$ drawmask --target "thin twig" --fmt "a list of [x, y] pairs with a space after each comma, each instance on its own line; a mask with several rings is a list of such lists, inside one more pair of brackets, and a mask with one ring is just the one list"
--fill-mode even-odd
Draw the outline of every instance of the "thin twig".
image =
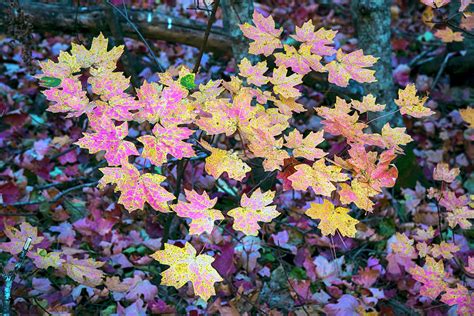
[[10, 307], [11, 291], [14, 279], [18, 271], [22, 266], [29, 248], [33, 237], [28, 237], [26, 240], [22, 250], [19, 256], [18, 262], [15, 265], [13, 270], [7, 273], [2, 274], [2, 278], [4, 279], [5, 283], [3, 291], [3, 306], [2, 316], [10, 316]]
[[[34, 205], [44, 203], [50, 203], [50, 204], [58, 202], [61, 198], [68, 194], [72, 192], [83, 188], [88, 187], [96, 186], [98, 183], [98, 181], [82, 184], [69, 188], [64, 191], [63, 191], [56, 195], [53, 199], [49, 200], [39, 200], [29, 201], [17, 202], [9, 204], [2, 203], [0, 206], [4, 207], [8, 206], [12, 206], [16, 207], [23, 206]], [[12, 216], [24, 216], [22, 215], [18, 215], [12, 214]]]
[[433, 90], [436, 86], [443, 72], [446, 67], [449, 60], [452, 56], [456, 54], [456, 52], [451, 52], [446, 55], [436, 76], [431, 86], [431, 90]]
[[107, 4], [109, 5], [120, 14], [133, 29], [147, 48], [153, 60], [160, 72], [164, 72], [164, 69], [158, 61], [158, 60], [152, 49], [144, 37], [133, 22], [129, 19], [128, 15], [124, 13], [118, 8], [114, 5], [108, 0], [107, 0]]
[[199, 69], [200, 65], [204, 52], [205, 48], [206, 48], [212, 25], [214, 23], [216, 14], [219, 4], [220, 0], [215, 0], [213, 4], [211, 15], [209, 18], [207, 26], [205, 32], [204, 39], [200, 48], [199, 54], [196, 61], [193, 71], [193, 73], [197, 73]]

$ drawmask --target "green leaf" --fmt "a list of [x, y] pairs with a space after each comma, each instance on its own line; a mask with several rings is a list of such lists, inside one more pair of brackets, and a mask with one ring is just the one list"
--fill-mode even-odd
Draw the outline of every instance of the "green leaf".
[[195, 74], [193, 73], [191, 73], [184, 76], [180, 79], [180, 84], [188, 90], [194, 89], [196, 87], [195, 80]]
[[380, 234], [385, 237], [389, 237], [396, 233], [395, 224], [395, 223], [393, 219], [391, 218], [385, 218], [379, 223], [378, 228]]
[[45, 76], [40, 79], [40, 85], [46, 87], [50, 88], [59, 86], [61, 83], [61, 79], [53, 77]]
[[137, 251], [137, 248], [133, 246], [131, 247], [130, 247], [122, 251], [122, 253], [127, 254], [131, 254]]
[[289, 276], [289, 277], [298, 280], [303, 280], [307, 279], [307, 275], [305, 270], [299, 267], [295, 267], [290, 271]]

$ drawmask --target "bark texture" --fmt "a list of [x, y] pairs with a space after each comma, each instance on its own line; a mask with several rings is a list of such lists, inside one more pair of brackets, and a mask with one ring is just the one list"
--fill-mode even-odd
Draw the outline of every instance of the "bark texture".
[[249, 56], [248, 51], [248, 47], [249, 41], [244, 37], [242, 32], [239, 27], [240, 24], [248, 23], [252, 23], [252, 16], [254, 9], [253, 0], [222, 0], [221, 5], [223, 16], [224, 29], [232, 40], [232, 49], [233, 55], [237, 62], [246, 57], [251, 60], [258, 58], [255, 56]]
[[[100, 33], [103, 22], [107, 20], [107, 13], [101, 6], [93, 7], [79, 7], [62, 5], [54, 4], [22, 2], [21, 6], [24, 12], [29, 16], [34, 32], [47, 31], [45, 32], [72, 33], [82, 32], [89, 33]], [[171, 16], [162, 13], [142, 10], [128, 10], [129, 18], [137, 27], [145, 38], [184, 44], [201, 48], [207, 24], [188, 19]], [[232, 43], [231, 39], [222, 28], [213, 26], [206, 47], [210, 51], [222, 54], [230, 53], [232, 49]], [[119, 18], [119, 24], [125, 37], [140, 39], [134, 29], [127, 23]], [[8, 21], [8, 3], [0, 1], [0, 31]]]
[[391, 35], [390, 25], [391, 23], [390, 0], [353, 0], [351, 3], [351, 8], [359, 42], [359, 46], [365, 53], [380, 58], [373, 68], [376, 72], [377, 83], [364, 84], [365, 94], [372, 94], [377, 97], [378, 103], [386, 104], [386, 110], [375, 114], [370, 119], [381, 117], [371, 123], [372, 128], [379, 131], [385, 123], [390, 122], [392, 126], [403, 126], [403, 120], [398, 112], [391, 115], [386, 114], [396, 111], [397, 107], [393, 100], [397, 97], [392, 77], [391, 54], [392, 52], [390, 39]]

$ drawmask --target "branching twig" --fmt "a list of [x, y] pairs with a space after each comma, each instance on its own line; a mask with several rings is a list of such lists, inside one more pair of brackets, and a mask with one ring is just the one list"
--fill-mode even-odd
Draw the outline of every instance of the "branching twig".
[[[97, 185], [99, 181], [96, 181], [92, 182], [78, 185], [67, 189], [63, 191], [56, 195], [53, 199], [49, 200], [39, 200], [29, 201], [17, 202], [9, 204], [2, 203], [0, 206], [4, 207], [8, 206], [12, 206], [16, 207], [23, 206], [34, 205], [44, 203], [50, 203], [50, 204], [58, 202], [61, 198], [70, 193], [77, 190], [87, 187], [92, 187]], [[24, 215], [15, 215], [17, 216], [22, 216]], [[13, 213], [12, 216], [15, 216]]]
[[7, 273], [2, 274], [2, 278], [4, 279], [5, 283], [4, 288], [2, 294], [3, 309], [2, 314], [4, 316], [10, 316], [10, 307], [11, 291], [14, 280], [17, 272], [22, 266], [29, 248], [33, 237], [28, 237], [19, 256], [19, 260], [15, 265], [13, 270]]
[[202, 57], [206, 48], [207, 43], [211, 29], [213, 23], [214, 23], [217, 10], [220, 0], [215, 0], [213, 6], [212, 10], [211, 15], [209, 18], [203, 41], [193, 70], [194, 73], [197, 73], [199, 69]]

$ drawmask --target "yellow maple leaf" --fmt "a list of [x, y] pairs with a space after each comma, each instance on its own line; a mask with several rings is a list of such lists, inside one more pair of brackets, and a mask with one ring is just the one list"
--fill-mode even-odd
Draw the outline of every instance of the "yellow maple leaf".
[[304, 139], [302, 134], [296, 129], [291, 132], [285, 138], [286, 141], [285, 146], [293, 149], [293, 157], [303, 157], [309, 160], [319, 159], [325, 156], [327, 154], [321, 149], [315, 148], [316, 146], [324, 141], [323, 135], [324, 133], [324, 129], [316, 133], [310, 132]]
[[259, 187], [250, 197], [243, 195], [241, 201], [241, 207], [236, 208], [229, 211], [228, 215], [234, 218], [233, 229], [240, 231], [247, 235], [257, 236], [260, 228], [258, 222], [269, 222], [280, 214], [276, 209], [276, 205], [269, 206], [273, 201], [275, 194], [273, 191], [262, 193]]
[[406, 128], [397, 127], [393, 128], [387, 122], [382, 129], [381, 134], [383, 142], [386, 148], [395, 148], [396, 153], [403, 153], [403, 150], [398, 145], [405, 145], [413, 141], [412, 137], [406, 133]]
[[430, 109], [424, 106], [428, 98], [428, 97], [419, 98], [416, 94], [417, 92], [415, 84], [409, 84], [403, 89], [399, 89], [398, 94], [398, 99], [394, 101], [400, 108], [400, 114], [407, 114], [413, 117], [418, 118], [429, 116], [435, 113]]
[[363, 101], [353, 100], [351, 102], [351, 106], [355, 109], [360, 113], [369, 112], [367, 111], [374, 112], [379, 112], [384, 110], [385, 106], [385, 105], [376, 103], [376, 97], [371, 94], [367, 94], [369, 95], [364, 96], [362, 100]]
[[352, 202], [359, 208], [371, 212], [374, 204], [369, 198], [381, 193], [372, 188], [368, 185], [366, 183], [362, 183], [356, 179], [351, 181], [351, 185], [344, 183], [341, 184], [341, 190], [338, 192], [340, 196], [340, 200], [342, 204], [348, 204]]
[[214, 283], [224, 280], [211, 265], [215, 258], [208, 255], [196, 255], [196, 250], [188, 241], [182, 248], [166, 243], [163, 250], [156, 251], [151, 257], [162, 264], [171, 266], [170, 268], [161, 273], [162, 279], [161, 284], [168, 286], [172, 286], [178, 289], [185, 285], [188, 281], [192, 282], [195, 294], [207, 301], [213, 295], [215, 295]]
[[318, 227], [323, 235], [334, 235], [338, 229], [342, 236], [349, 237], [355, 237], [356, 231], [355, 225], [360, 222], [349, 215], [348, 216], [349, 209], [341, 207], [335, 207], [333, 203], [325, 199], [322, 204], [316, 203], [311, 203], [309, 208], [306, 212], [306, 214], [313, 219], [319, 219], [320, 221]]
[[375, 74], [375, 70], [365, 69], [374, 65], [378, 58], [368, 55], [364, 55], [362, 50], [358, 50], [347, 54], [342, 51], [342, 49], [338, 49], [336, 56], [336, 59], [327, 64], [326, 68], [329, 73], [328, 77], [328, 81], [342, 87], [347, 87], [350, 79], [354, 80], [361, 83], [368, 83], [376, 81]]
[[268, 77], [264, 76], [264, 74], [268, 69], [266, 61], [259, 62], [253, 66], [247, 58], [241, 60], [239, 65], [240, 75], [246, 78], [248, 84], [253, 84], [257, 86], [261, 86], [267, 83], [269, 79]]
[[439, 38], [444, 42], [446, 43], [457, 42], [462, 42], [464, 38], [463, 39], [463, 34], [460, 32], [455, 32], [451, 29], [450, 28], [446, 28], [444, 29], [440, 29], [435, 32], [434, 35]]
[[445, 163], [438, 163], [435, 168], [433, 172], [433, 179], [439, 181], [443, 181], [449, 183], [453, 182], [460, 172], [460, 168], [455, 168], [451, 169], [449, 168], [449, 164]]
[[124, 45], [117, 46], [108, 51], [107, 52], [108, 43], [108, 39], [104, 37], [101, 32], [98, 37], [95, 37], [89, 50], [83, 46], [72, 43], [71, 54], [74, 55], [81, 68], [85, 68], [94, 67], [91, 70], [91, 74], [95, 76], [99, 73], [106, 72], [110, 72], [117, 67], [116, 66], [118, 60], [122, 54], [124, 49]]
[[309, 187], [311, 187], [315, 193], [325, 196], [330, 196], [331, 194], [336, 188], [332, 182], [342, 182], [349, 179], [346, 174], [341, 173], [342, 168], [337, 166], [325, 164], [325, 158], [315, 161], [312, 167], [306, 164], [300, 164], [295, 166], [296, 172], [287, 178], [292, 182], [292, 187], [296, 190], [305, 190]]
[[285, 98], [293, 98], [298, 97], [302, 94], [297, 88], [293, 87], [302, 83], [302, 75], [295, 73], [287, 77], [287, 68], [284, 66], [280, 66], [273, 71], [273, 76], [269, 79], [274, 86], [274, 92], [280, 95]]
[[240, 181], [245, 177], [246, 173], [250, 171], [251, 169], [235, 152], [231, 152], [217, 148], [212, 147], [211, 145], [204, 141], [200, 143], [203, 147], [211, 152], [211, 155], [205, 159], [206, 164], [205, 167], [206, 172], [213, 176], [216, 179], [220, 177], [222, 173], [227, 172], [228, 176], [233, 179]]
[[474, 108], [470, 107], [469, 107], [465, 109], [462, 109], [459, 111], [462, 118], [469, 126], [469, 128], [474, 128]]

